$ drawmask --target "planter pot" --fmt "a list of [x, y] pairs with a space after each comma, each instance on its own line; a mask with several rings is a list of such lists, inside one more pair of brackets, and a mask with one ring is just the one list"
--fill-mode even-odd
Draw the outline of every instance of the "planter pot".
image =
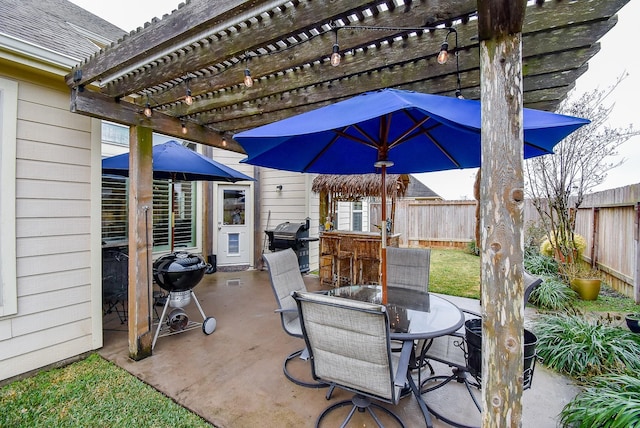
[[640, 319], [638, 319], [637, 315], [633, 317], [625, 316], [626, 323], [631, 332], [637, 333], [640, 333]]
[[596, 300], [599, 294], [601, 286], [601, 279], [595, 279], [573, 278], [570, 283], [572, 289], [577, 292], [582, 300]]

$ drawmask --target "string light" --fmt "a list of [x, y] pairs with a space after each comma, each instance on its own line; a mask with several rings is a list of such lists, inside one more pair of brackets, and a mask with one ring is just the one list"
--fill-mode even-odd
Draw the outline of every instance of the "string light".
[[[340, 65], [341, 61], [340, 47], [338, 41], [338, 30], [342, 29], [363, 30], [393, 31], [397, 33], [403, 32], [403, 33], [432, 31], [439, 30], [447, 30], [447, 33], [438, 53], [436, 61], [440, 64], [447, 64], [449, 57], [449, 45], [448, 38], [451, 33], [455, 33], [455, 49], [454, 53], [456, 61], [457, 83], [455, 94], [456, 98], [463, 99], [460, 80], [458, 42], [458, 38], [456, 29], [452, 27], [386, 27], [345, 25], [339, 26], [334, 21], [329, 22], [330, 29], [324, 32], [320, 32], [312, 37], [318, 36], [324, 34], [329, 31], [333, 31], [335, 35], [335, 42], [332, 47], [332, 52], [330, 56], [330, 64], [335, 67]], [[254, 80], [251, 75], [249, 64], [252, 56], [260, 57], [264, 55], [269, 55], [277, 52], [261, 53], [253, 53], [245, 52], [244, 57], [245, 65], [243, 83], [248, 89], [254, 85]], [[194, 100], [189, 85], [191, 78], [197, 76], [186, 76], [186, 93], [184, 98], [184, 102], [187, 106], [191, 106]], [[150, 118], [153, 113], [153, 108], [151, 107], [149, 94], [147, 94], [147, 101], [143, 113], [146, 117]], [[307, 39], [288, 46], [284, 50], [292, 48], [310, 39]], [[188, 132], [184, 121], [181, 121], [182, 127], [182, 131], [185, 135]], [[227, 146], [224, 137], [222, 141], [223, 146]], [[281, 52], [282, 48], [276, 51]]]
[[150, 118], [152, 115], [152, 110], [149, 99], [149, 97], [147, 94], [147, 100], [143, 113], [147, 118]]
[[188, 132], [188, 128], [187, 130], [186, 124], [184, 120], [181, 120], [181, 122], [182, 134], [186, 135]]
[[335, 42], [332, 48], [332, 53], [330, 58], [330, 62], [333, 67], [334, 65], [334, 67], [339, 65], [341, 61], [341, 56], [339, 52], [338, 36], [338, 32], [336, 28], [335, 31]]
[[253, 80], [248, 67], [244, 69], [244, 85], [247, 87], [252, 87], [253, 85]]
[[448, 52], [448, 43], [446, 39], [442, 44], [440, 50], [440, 51], [437, 57], [437, 62], [440, 64], [445, 64], [448, 60], [449, 55]]

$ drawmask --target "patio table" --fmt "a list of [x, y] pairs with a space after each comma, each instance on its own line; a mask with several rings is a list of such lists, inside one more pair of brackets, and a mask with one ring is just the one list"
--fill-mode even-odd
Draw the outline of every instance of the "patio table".
[[[390, 336], [392, 340], [405, 341], [411, 341], [423, 339], [429, 339], [450, 334], [461, 328], [465, 320], [463, 312], [453, 303], [439, 296], [429, 293], [415, 290], [393, 287], [387, 287], [387, 302], [386, 306], [390, 324]], [[374, 303], [382, 303], [382, 287], [378, 285], [351, 285], [333, 289], [328, 292], [329, 295]], [[432, 427], [431, 418], [425, 402], [412, 377], [408, 371], [407, 379], [411, 390], [421, 408], [427, 426]]]

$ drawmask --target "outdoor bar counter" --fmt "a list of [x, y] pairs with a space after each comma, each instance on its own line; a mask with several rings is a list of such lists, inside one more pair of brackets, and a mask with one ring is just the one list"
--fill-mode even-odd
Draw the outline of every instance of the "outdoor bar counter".
[[[353, 284], [379, 284], [380, 268], [381, 233], [377, 232], [358, 232], [333, 230], [335, 231], [325, 231], [320, 233], [320, 267], [319, 271], [321, 282], [335, 286], [341, 286]], [[389, 234], [387, 238], [387, 247], [398, 247], [400, 234]]]

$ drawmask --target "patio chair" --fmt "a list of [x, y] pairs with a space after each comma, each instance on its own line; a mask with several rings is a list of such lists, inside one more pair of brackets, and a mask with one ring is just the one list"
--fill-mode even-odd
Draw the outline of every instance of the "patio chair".
[[[402, 420], [392, 411], [373, 402], [372, 399], [398, 405], [402, 390], [408, 380], [407, 372], [412, 343], [407, 341], [400, 354], [391, 352], [389, 323], [385, 306], [332, 296], [300, 292], [295, 292], [293, 296], [298, 305], [305, 342], [309, 350], [313, 376], [316, 380], [328, 383], [355, 393], [352, 399], [339, 402], [328, 407], [317, 417], [316, 428], [333, 411], [346, 406], [352, 406], [341, 426], [346, 426], [356, 411], [361, 415], [367, 411], [379, 427], [383, 427], [380, 417], [382, 412], [400, 426], [404, 426]], [[339, 426], [332, 421], [332, 426]]]
[[[282, 327], [286, 333], [294, 337], [303, 338], [297, 307], [292, 295], [293, 291], [307, 291], [300, 269], [297, 257], [292, 248], [288, 249], [271, 253], [264, 253], [263, 257], [269, 272], [271, 284], [278, 306], [276, 312], [280, 314]], [[288, 368], [288, 364], [297, 357], [308, 361], [308, 353], [306, 348], [302, 348], [288, 355], [283, 365], [284, 375], [290, 380], [300, 386], [315, 388], [326, 387], [326, 383], [307, 382], [297, 378], [291, 374]]]
[[[388, 286], [415, 290], [428, 293], [429, 285], [430, 263], [430, 248], [409, 248], [387, 247], [387, 282]], [[430, 367], [427, 359], [413, 358], [410, 365], [410, 370], [418, 370], [418, 384], [421, 382], [420, 370], [426, 366]], [[415, 355], [420, 355], [420, 351], [424, 346], [425, 340], [420, 340], [415, 342]], [[399, 348], [398, 343], [392, 342], [392, 349], [396, 352]]]
[[[431, 377], [419, 382], [420, 392], [424, 394], [442, 387], [453, 380], [464, 385], [478, 411], [482, 412], [482, 406], [474, 394], [473, 389], [479, 390], [481, 386], [481, 369], [482, 363], [481, 350], [482, 346], [481, 339], [481, 315], [473, 311], [463, 310], [466, 320], [463, 327], [451, 335], [438, 337], [423, 343], [419, 359], [436, 361], [447, 365], [452, 368], [452, 375], [435, 375], [433, 368], [431, 366]], [[535, 347], [537, 339], [533, 333], [525, 328], [524, 333], [524, 367], [523, 386], [525, 390], [531, 388], [536, 359]], [[525, 271], [523, 276], [525, 284], [524, 301], [525, 306], [534, 289], [542, 283], [542, 279], [534, 276]], [[457, 422], [445, 416], [429, 406], [429, 411], [439, 419], [454, 427], [471, 428], [468, 424]]]
[[128, 255], [123, 251], [116, 249], [103, 249], [102, 254], [102, 279], [103, 315], [107, 315], [116, 312], [121, 324], [126, 323], [128, 318], [127, 302], [128, 298]]
[[390, 287], [407, 288], [425, 292], [428, 292], [430, 265], [430, 248], [409, 248], [387, 247], [386, 253], [387, 267], [387, 285]]

